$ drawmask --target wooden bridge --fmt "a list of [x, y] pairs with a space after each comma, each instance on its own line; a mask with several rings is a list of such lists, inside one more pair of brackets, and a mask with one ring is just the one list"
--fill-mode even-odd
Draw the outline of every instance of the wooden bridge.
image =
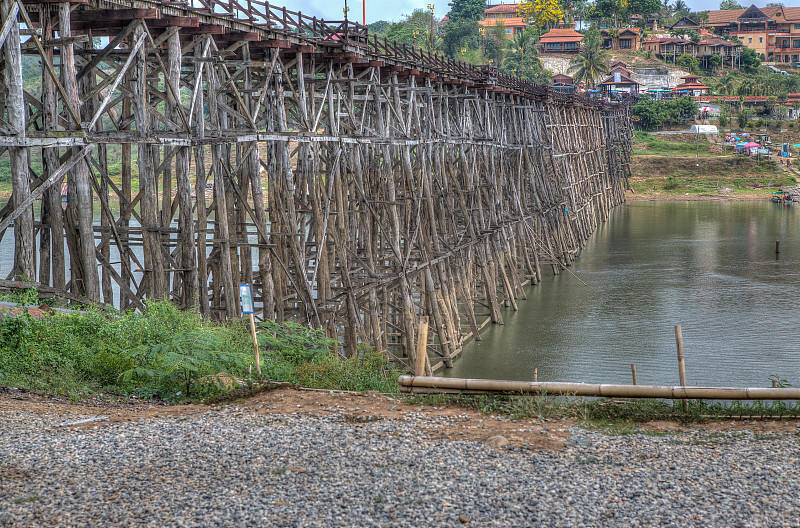
[[0, 213], [0, 238], [13, 226], [14, 266], [3, 286], [23, 281], [67, 298], [140, 309], [146, 300], [169, 298], [184, 307], [197, 307], [204, 316], [221, 318], [239, 315], [239, 283], [253, 283], [258, 317], [294, 321], [327, 329], [352, 354], [362, 342], [413, 360], [419, 316], [430, 317], [429, 355], [447, 364], [486, 322], [503, 323], [502, 306], [514, 307], [527, 295], [523, 285], [540, 281], [543, 265], [557, 272], [573, 260], [595, 228], [624, 197], [622, 182], [627, 176], [631, 136], [628, 108], [578, 96], [565, 96], [499, 73], [496, 68], [470, 65], [374, 36], [354, 21], [324, 21], [256, 0], [170, 1], [128, 0], [34, 1], [0, 0], [2, 60], [0, 146], [10, 165], [14, 196]]

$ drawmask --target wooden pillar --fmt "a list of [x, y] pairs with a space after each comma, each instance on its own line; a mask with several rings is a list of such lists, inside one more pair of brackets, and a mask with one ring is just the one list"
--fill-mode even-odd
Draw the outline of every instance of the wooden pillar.
[[[183, 308], [194, 307], [199, 285], [195, 254], [195, 236], [189, 167], [190, 163], [190, 147], [180, 147], [176, 155], [176, 165], [177, 197], [179, 209], [178, 227], [180, 232], [178, 242], [179, 252], [180, 282], [180, 303]], [[168, 77], [173, 87], [180, 91], [181, 53], [180, 36], [178, 31], [168, 38]], [[167, 90], [170, 104], [174, 106], [180, 105], [181, 101], [174, 97], [171, 90]], [[171, 210], [166, 205], [163, 210]], [[203, 199], [198, 195], [198, 201]], [[176, 120], [180, 117], [175, 115]]]
[[[199, 144], [194, 148], [195, 172], [196, 181], [195, 190], [197, 209], [197, 227], [198, 299], [199, 311], [205, 318], [210, 315], [208, 288], [207, 243], [208, 223], [206, 201], [207, 172], [205, 166], [205, 147]], [[195, 104], [192, 117], [193, 135], [200, 141], [205, 137], [204, 93], [202, 85], [204, 72], [208, 67], [202, 62], [195, 60], [192, 64], [196, 71], [197, 79], [195, 97]], [[208, 48], [208, 40], [197, 39], [194, 48], [194, 58], [197, 59], [203, 56], [203, 50]]]
[[[133, 109], [138, 137], [142, 138], [138, 144], [138, 156], [140, 205], [145, 269], [141, 283], [144, 291], [152, 299], [162, 299], [165, 294], [164, 274], [158, 228], [157, 199], [157, 191], [151, 146], [143, 141], [151, 133], [151, 121], [148, 110], [146, 51], [143, 46], [138, 52], [135, 60], [133, 86]], [[138, 41], [144, 31], [141, 25], [134, 30], [133, 41]]]
[[[14, 16], [15, 21], [11, 23], [9, 33], [4, 46], [5, 63], [4, 76], [6, 95], [5, 99], [8, 122], [15, 134], [15, 139], [24, 140], [26, 136], [26, 104], [24, 100], [19, 27]], [[35, 242], [33, 226], [33, 208], [29, 206], [14, 220], [15, 249], [14, 267], [9, 276], [33, 281], [36, 277], [34, 246]], [[8, 148], [12, 180], [12, 203], [16, 211], [30, 195], [30, 180], [27, 148], [15, 146]], [[11, 13], [14, 2], [10, 0], [1, 0], [0, 5], [0, 18], [4, 24]]]

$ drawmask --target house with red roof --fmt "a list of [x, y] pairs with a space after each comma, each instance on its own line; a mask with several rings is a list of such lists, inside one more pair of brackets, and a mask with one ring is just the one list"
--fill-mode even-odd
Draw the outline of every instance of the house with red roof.
[[522, 32], [528, 26], [519, 11], [519, 4], [503, 4], [490, 7], [485, 10], [486, 19], [477, 22], [481, 27], [483, 32], [499, 25], [504, 26], [507, 34], [512, 36]]
[[555, 28], [540, 37], [540, 49], [545, 53], [577, 53], [580, 49], [580, 43], [583, 39], [583, 35], [572, 28]]
[[696, 75], [691, 74], [680, 78], [685, 82], [679, 85], [673, 90], [677, 93], [687, 93], [693, 96], [700, 96], [709, 93], [712, 88], [699, 82], [700, 77]]

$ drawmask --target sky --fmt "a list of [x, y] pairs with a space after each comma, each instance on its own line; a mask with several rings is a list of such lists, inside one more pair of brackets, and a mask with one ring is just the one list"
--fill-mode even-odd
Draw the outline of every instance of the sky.
[[[368, 23], [380, 20], [399, 21], [416, 9], [426, 10], [427, 3], [435, 4], [434, 13], [437, 18], [444, 16], [449, 10], [448, 2], [452, 0], [366, 0], [366, 19]], [[341, 20], [343, 16], [344, 0], [284, 0], [284, 6], [293, 11], [301, 10], [302, 13], [330, 20]], [[685, 0], [686, 4], [694, 11], [719, 9], [719, 0]], [[349, 17], [361, 22], [362, 16], [362, 0], [347, 0], [349, 9]], [[800, 7], [800, 0], [785, 1], [781, 2], [787, 7]], [[755, 2], [757, 6], [762, 7], [772, 0], [763, 0]], [[511, 0], [492, 0], [493, 3], [516, 3]], [[747, 7], [753, 2], [748, 3], [744, 0], [740, 0], [741, 4]], [[271, 0], [271, 3], [280, 4], [280, 0]]]

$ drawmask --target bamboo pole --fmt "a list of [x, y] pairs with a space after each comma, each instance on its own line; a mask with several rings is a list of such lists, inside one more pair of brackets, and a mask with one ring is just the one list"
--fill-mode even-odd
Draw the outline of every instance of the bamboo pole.
[[637, 377], [636, 368], [635, 364], [631, 364], [632, 383], [633, 385], [637, 385]]
[[679, 381], [681, 386], [686, 386], [686, 377], [684, 355], [684, 351], [682, 333], [681, 326], [676, 324], [675, 329], [675, 334], [677, 349], [677, 356], [679, 372]]
[[551, 395], [623, 398], [698, 399], [744, 400], [800, 400], [800, 388], [766, 388], [700, 387], [632, 385], [514, 381], [411, 376], [405, 375], [398, 378], [401, 392], [482, 394], [491, 393], [524, 394], [537, 394], [542, 393]]
[[429, 317], [427, 316], [421, 316], [419, 322], [416, 346], [415, 363], [414, 373], [415, 372], [417, 376], [426, 376], [426, 364], [428, 363], [427, 348]]

